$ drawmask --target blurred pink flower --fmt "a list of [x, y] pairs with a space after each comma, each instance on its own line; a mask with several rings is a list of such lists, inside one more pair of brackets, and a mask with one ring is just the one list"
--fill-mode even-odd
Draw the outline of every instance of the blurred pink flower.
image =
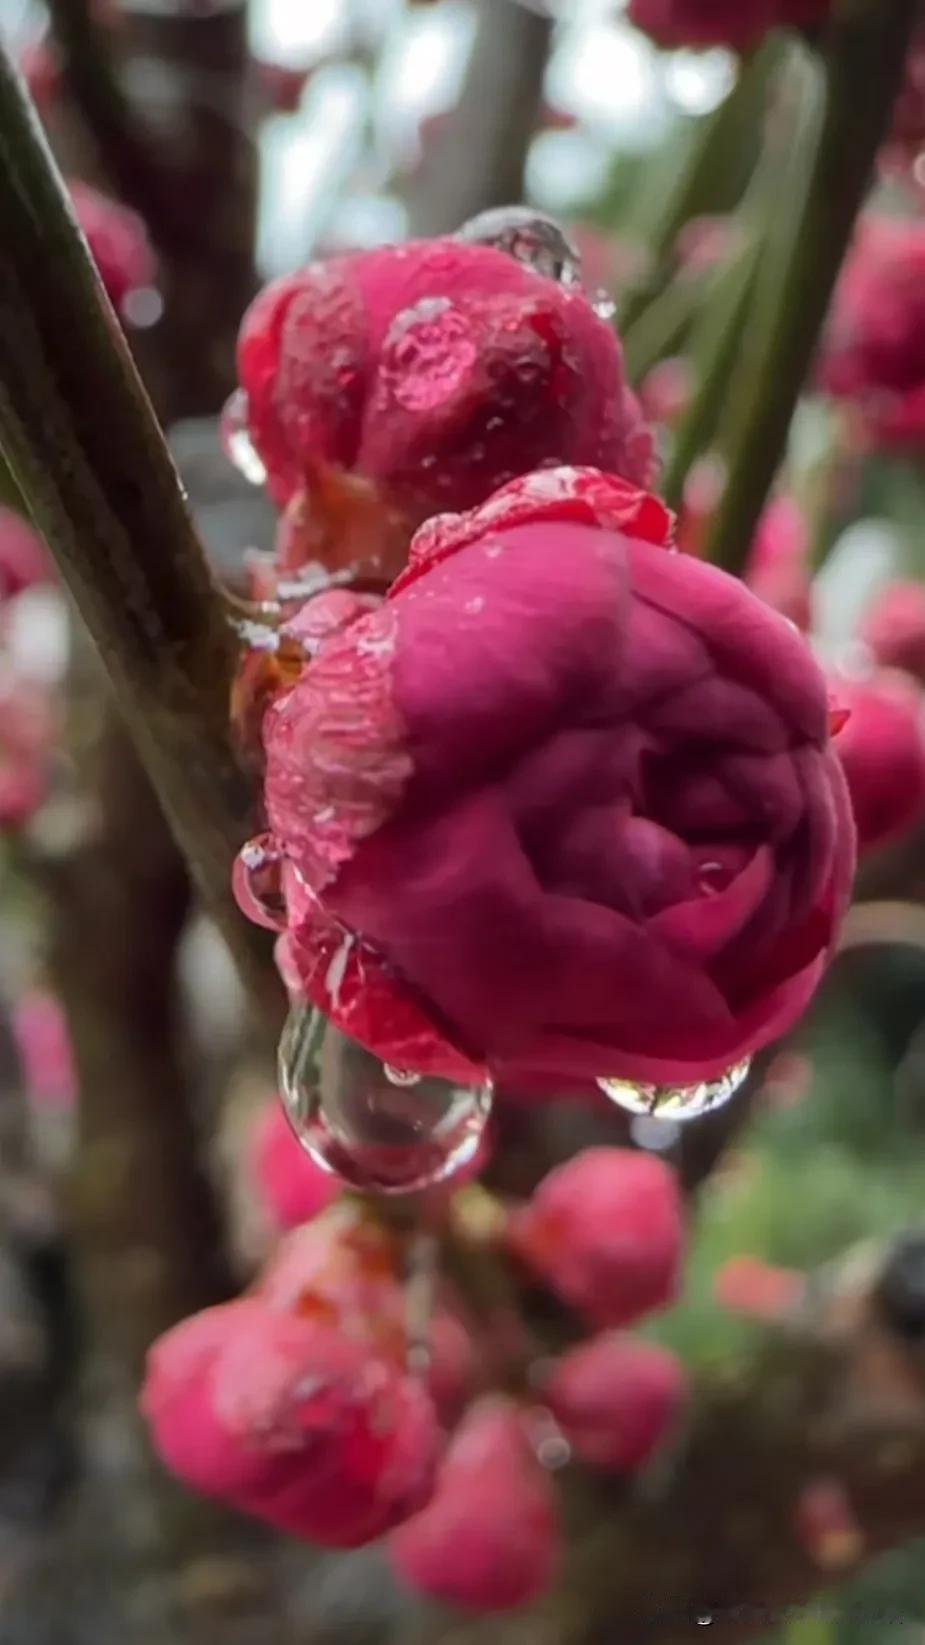
[[515, 1609], [538, 1597], [552, 1582], [559, 1564], [560, 1536], [552, 1486], [532, 1453], [518, 1409], [509, 1401], [491, 1397], [472, 1406], [450, 1441], [431, 1504], [389, 1536], [387, 1548], [398, 1575], [416, 1591], [466, 1609], [492, 1611]]
[[507, 1233], [508, 1248], [543, 1282], [596, 1328], [612, 1328], [630, 1324], [645, 1314], [668, 1306], [677, 1292], [683, 1251], [682, 1205], [675, 1175], [664, 1162], [652, 1155], [629, 1149], [598, 1147], [585, 1150], [550, 1171], [527, 1202], [512, 1212]]
[[858, 680], [844, 676], [832, 680], [837, 701], [850, 715], [833, 745], [846, 777], [861, 851], [894, 841], [925, 820], [925, 720], [921, 690], [911, 678], [898, 672], [882, 671], [870, 679]]
[[326, 1547], [347, 1548], [370, 1542], [423, 1506], [431, 1494], [440, 1445], [438, 1426], [427, 1391], [399, 1367], [332, 1325], [269, 1309], [260, 1297], [249, 1297], [188, 1318], [158, 1340], [150, 1352], [141, 1403], [156, 1451], [182, 1481], [294, 1535]]
[[838, 284], [819, 362], [819, 383], [830, 395], [850, 403], [868, 440], [874, 447], [922, 449], [925, 438], [925, 221], [872, 215], [862, 219]]

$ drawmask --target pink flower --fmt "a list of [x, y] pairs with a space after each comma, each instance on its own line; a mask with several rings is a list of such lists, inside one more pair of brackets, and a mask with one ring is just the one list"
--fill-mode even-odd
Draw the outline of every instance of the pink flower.
[[261, 1111], [256, 1120], [250, 1141], [251, 1163], [256, 1185], [265, 1206], [280, 1229], [290, 1229], [310, 1220], [327, 1207], [340, 1193], [340, 1183], [316, 1164], [298, 1143], [279, 1100], [274, 1097]]
[[53, 580], [55, 571], [43, 539], [20, 515], [9, 509], [0, 507], [0, 601], [9, 599], [35, 584]]
[[632, 1472], [642, 1467], [675, 1424], [686, 1394], [686, 1378], [679, 1360], [658, 1345], [615, 1332], [593, 1338], [572, 1349], [556, 1361], [542, 1392], [574, 1454], [590, 1465], [618, 1473]]
[[834, 687], [836, 700], [850, 714], [834, 745], [846, 777], [861, 851], [896, 840], [925, 818], [925, 721], [920, 690], [912, 680], [902, 674], [885, 671], [868, 680], [838, 679]]
[[55, 996], [39, 988], [30, 990], [17, 1001], [12, 1013], [12, 1024], [17, 1049], [30, 1099], [43, 1108], [72, 1108], [77, 1094], [77, 1077], [66, 1019], [60, 1004]]
[[437, 518], [415, 538], [410, 565], [380, 608], [324, 642], [298, 682], [272, 705], [264, 723], [267, 813], [275, 842], [287, 861], [289, 951], [307, 994], [346, 1033], [394, 1065], [471, 1080], [485, 1064], [515, 1085], [527, 1075], [560, 1077], [564, 1086], [603, 1076], [690, 1083], [715, 1076], [792, 1026], [816, 988], [845, 907], [853, 871], [853, 839], [844, 781], [829, 746], [826, 684], [801, 637], [736, 580], [696, 560], [667, 552], [671, 519], [656, 499], [593, 471], [558, 470], [519, 481], [467, 516]]
[[630, 20], [663, 47], [704, 47], [727, 46], [744, 51], [754, 45], [771, 29], [783, 26], [811, 27], [823, 21], [828, 13], [831, 0], [629, 0], [628, 13]]
[[400, 1577], [416, 1591], [466, 1609], [499, 1611], [517, 1608], [539, 1597], [554, 1578], [559, 1558], [559, 1529], [551, 1485], [533, 1455], [516, 1408], [507, 1400], [485, 1399], [471, 1408], [450, 1442], [430, 1505], [390, 1535], [387, 1550]]
[[188, 1485], [265, 1520], [285, 1532], [328, 1547], [354, 1547], [374, 1539], [422, 1507], [431, 1494], [440, 1436], [428, 1393], [398, 1367], [326, 1324], [272, 1311], [258, 1298], [246, 1298], [191, 1317], [161, 1337], [150, 1352], [142, 1403], [156, 1451], [167, 1466]]
[[925, 585], [912, 581], [898, 581], [889, 585], [874, 600], [861, 625], [860, 636], [869, 647], [876, 662], [883, 667], [902, 670], [925, 683]]
[[769, 502], [761, 516], [753, 541], [745, 573], [745, 581], [753, 592], [805, 633], [810, 629], [812, 621], [811, 596], [811, 579], [808, 566], [809, 533], [803, 515], [790, 497], [781, 496]]
[[877, 446], [921, 449], [925, 434], [925, 221], [872, 216], [862, 221], [837, 287], [819, 369], [820, 384], [833, 396], [853, 402], [869, 442]]
[[585, 1150], [549, 1172], [529, 1201], [510, 1216], [508, 1246], [533, 1273], [596, 1328], [624, 1327], [649, 1312], [666, 1307], [676, 1296], [683, 1250], [682, 1208], [675, 1176], [665, 1163], [652, 1155], [627, 1149], [601, 1147]]
[[[558, 461], [592, 462], [644, 484], [653, 467], [653, 441], [624, 378], [620, 349], [611, 327], [596, 316], [582, 292], [543, 277], [498, 249], [447, 239], [401, 245], [313, 264], [268, 286], [251, 305], [240, 328], [238, 370], [247, 401], [250, 435], [268, 470], [270, 490], [278, 503], [296, 512], [286, 526], [287, 564], [297, 564], [300, 533], [310, 533], [302, 559], [381, 559], [394, 572], [405, 559], [409, 527], [440, 511], [477, 505], [503, 482], [534, 467]], [[323, 523], [333, 517], [337, 527], [326, 541]]]
[[153, 283], [156, 271], [154, 257], [143, 221], [135, 212], [81, 181], [70, 180], [68, 186], [77, 220], [86, 239], [104, 287], [114, 308], [120, 312], [131, 293]]

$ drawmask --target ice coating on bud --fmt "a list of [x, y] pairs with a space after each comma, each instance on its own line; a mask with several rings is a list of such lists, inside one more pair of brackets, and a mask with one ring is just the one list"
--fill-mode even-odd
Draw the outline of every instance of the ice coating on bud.
[[517, 1408], [508, 1400], [484, 1399], [471, 1408], [450, 1441], [439, 1475], [434, 1496], [426, 1509], [398, 1529], [388, 1540], [389, 1557], [402, 1580], [419, 1593], [472, 1611], [503, 1611], [526, 1605], [540, 1596], [554, 1578], [559, 1562], [559, 1534], [553, 1489], [530, 1448]]
[[849, 716], [832, 746], [844, 770], [861, 851], [871, 849], [898, 839], [925, 818], [925, 721], [921, 690], [911, 678], [896, 671], [885, 670], [866, 680], [839, 676], [832, 684], [838, 704]]
[[620, 1474], [641, 1468], [674, 1426], [682, 1407], [686, 1391], [685, 1371], [675, 1356], [658, 1345], [616, 1332], [595, 1337], [559, 1357], [542, 1389], [544, 1396], [574, 1454], [587, 1464]]
[[663, 1161], [651, 1155], [625, 1149], [601, 1147], [585, 1150], [554, 1169], [541, 1181], [530, 1200], [512, 1214], [508, 1229], [509, 1248], [541, 1281], [598, 1329], [623, 1326], [656, 1309], [667, 1307], [676, 1295], [683, 1251], [682, 1205], [675, 1175]]
[[290, 1534], [329, 1547], [351, 1548], [372, 1540], [420, 1508], [430, 1495], [439, 1447], [439, 1432], [427, 1391], [397, 1367], [327, 1323], [271, 1311], [260, 1298], [246, 1298], [189, 1318], [160, 1338], [151, 1351], [141, 1403], [155, 1448], [166, 1465], [187, 1484], [257, 1517]]
[[335, 1179], [316, 1165], [299, 1145], [279, 1100], [275, 1098], [266, 1104], [257, 1117], [250, 1140], [251, 1167], [261, 1200], [278, 1228], [288, 1230], [310, 1220], [330, 1205], [338, 1196], [339, 1186]]

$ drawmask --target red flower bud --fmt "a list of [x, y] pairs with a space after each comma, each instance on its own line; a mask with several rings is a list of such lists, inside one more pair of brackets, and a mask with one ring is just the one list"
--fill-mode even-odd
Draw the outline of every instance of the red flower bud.
[[35, 584], [54, 580], [54, 567], [43, 539], [21, 516], [9, 509], [0, 507], [0, 601], [11, 598]]
[[135, 212], [81, 181], [71, 180], [68, 185], [72, 203], [79, 225], [86, 239], [101, 280], [113, 307], [120, 312], [131, 293], [153, 283], [156, 271], [154, 257], [143, 221]]
[[150, 1352], [142, 1405], [156, 1450], [168, 1467], [190, 1486], [265, 1520], [281, 1530], [328, 1547], [352, 1547], [368, 1542], [419, 1509], [430, 1496], [439, 1444], [438, 1429], [427, 1392], [399, 1369], [328, 1325], [270, 1311], [260, 1299], [248, 1298], [195, 1315], [161, 1337]]
[[[238, 354], [240, 381], [247, 396], [250, 436], [268, 471], [270, 491], [282, 507], [309, 494], [312, 541], [304, 560], [325, 549], [319, 515], [344, 506], [326, 475], [345, 470], [373, 486], [379, 512], [394, 510], [401, 529], [386, 525], [382, 555], [394, 571], [402, 563], [409, 529], [436, 512], [473, 506], [518, 473], [555, 461], [594, 463], [644, 484], [652, 472], [654, 443], [625, 380], [616, 336], [577, 287], [558, 284], [492, 247], [448, 239], [385, 248], [314, 264], [269, 286], [252, 304], [241, 326]], [[353, 496], [346, 514], [365, 509], [362, 491]], [[286, 534], [292, 564], [292, 520]], [[376, 548], [366, 519], [367, 548]]]
[[925, 428], [925, 221], [871, 216], [862, 221], [838, 283], [819, 365], [820, 384], [833, 396], [851, 402], [869, 442], [878, 447], [922, 450]]
[[436, 1491], [428, 1507], [390, 1536], [387, 1549], [398, 1574], [412, 1588], [431, 1597], [472, 1610], [500, 1611], [517, 1608], [537, 1598], [553, 1579], [559, 1560], [559, 1534], [552, 1488], [530, 1449], [517, 1409], [507, 1400], [487, 1399], [473, 1406], [451, 1440], [439, 1474]]
[[885, 588], [873, 602], [861, 625], [860, 636], [869, 647], [877, 663], [884, 667], [902, 670], [925, 683], [925, 585], [911, 581], [897, 581]]
[[838, 702], [850, 715], [833, 746], [846, 776], [860, 849], [866, 850], [895, 840], [925, 818], [925, 728], [921, 692], [911, 679], [899, 673], [883, 672], [866, 681], [839, 677], [834, 686]]
[[601, 1147], [586, 1150], [552, 1170], [538, 1186], [529, 1202], [512, 1214], [508, 1230], [509, 1247], [550, 1289], [598, 1328], [626, 1326], [648, 1312], [666, 1307], [676, 1296], [683, 1250], [682, 1206], [675, 1176], [665, 1163], [654, 1156], [627, 1149]]
[[543, 1394], [574, 1454], [589, 1465], [621, 1474], [641, 1468], [675, 1423], [686, 1394], [686, 1377], [677, 1357], [657, 1345], [620, 1333], [610, 1333], [585, 1342], [556, 1360]]
[[261, 1111], [255, 1123], [250, 1141], [252, 1169], [260, 1197], [278, 1227], [284, 1230], [294, 1228], [310, 1220], [327, 1207], [338, 1196], [341, 1186], [336, 1179], [319, 1167], [301, 1147], [294, 1134], [279, 1099], [272, 1099]]
[[734, 579], [689, 557], [667, 553], [671, 519], [658, 500], [594, 471], [554, 470], [513, 483], [469, 515], [437, 517], [417, 534], [409, 563], [382, 605], [325, 641], [297, 683], [273, 703], [264, 722], [267, 812], [276, 847], [287, 861], [289, 953], [309, 997], [347, 1034], [393, 1065], [477, 1083], [484, 1065], [513, 1085], [547, 1074], [566, 1090], [600, 1076], [689, 1085], [718, 1076], [792, 1025], [812, 995], [842, 916], [853, 870], [852, 831], [842, 773], [829, 748], [825, 681], [800, 636]]

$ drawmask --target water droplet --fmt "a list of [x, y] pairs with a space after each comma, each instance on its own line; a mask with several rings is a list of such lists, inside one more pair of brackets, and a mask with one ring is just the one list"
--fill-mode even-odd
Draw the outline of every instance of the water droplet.
[[700, 1117], [725, 1105], [741, 1087], [749, 1072], [750, 1059], [744, 1059], [717, 1078], [688, 1086], [644, 1084], [618, 1078], [602, 1078], [597, 1081], [600, 1090], [617, 1105], [631, 1114], [675, 1122], [684, 1122]]
[[671, 1150], [679, 1139], [680, 1127], [677, 1122], [664, 1119], [659, 1119], [648, 1114], [634, 1116], [630, 1125], [630, 1135], [637, 1147], [657, 1153], [665, 1153]]
[[592, 301], [592, 307], [599, 318], [606, 321], [612, 320], [617, 312], [617, 305], [615, 301], [606, 290], [601, 289], [593, 294]]
[[581, 261], [579, 252], [556, 221], [527, 207], [512, 206], [493, 209], [479, 214], [463, 225], [455, 237], [470, 243], [486, 245], [505, 252], [517, 261], [525, 264], [539, 274], [565, 285], [581, 285]]
[[493, 1092], [490, 1082], [472, 1088], [386, 1066], [358, 1044], [342, 1035], [316, 1009], [302, 1004], [291, 1011], [279, 1048], [279, 1081], [288, 1116], [299, 1141], [318, 1165], [358, 1188], [386, 1193], [414, 1193], [449, 1179], [470, 1162], [479, 1146], [490, 1112]]
[[412, 412], [434, 410], [455, 394], [470, 375], [478, 357], [478, 350], [468, 319], [444, 297], [429, 297], [401, 312], [392, 323], [383, 346], [381, 374], [399, 405]]
[[229, 397], [222, 413], [220, 429], [222, 447], [227, 457], [249, 483], [261, 486], [267, 479], [266, 467], [253, 445], [248, 428], [248, 397], [243, 389], [238, 388]]
[[392, 1085], [398, 1087], [405, 1087], [417, 1085], [423, 1076], [413, 1071], [400, 1069], [384, 1063], [383, 1071], [388, 1082]]
[[712, 1625], [713, 1619], [712, 1615], [708, 1614], [697, 1615], [696, 1622], [698, 1626], [704, 1627]]
[[281, 876], [283, 856], [272, 835], [265, 833], [250, 839], [239, 851], [232, 870], [232, 890], [241, 911], [252, 921], [269, 929], [280, 932], [286, 928], [286, 905]]
[[696, 872], [698, 887], [704, 895], [716, 895], [727, 887], [730, 882], [732, 876], [727, 865], [718, 860], [709, 859], [698, 864]]

